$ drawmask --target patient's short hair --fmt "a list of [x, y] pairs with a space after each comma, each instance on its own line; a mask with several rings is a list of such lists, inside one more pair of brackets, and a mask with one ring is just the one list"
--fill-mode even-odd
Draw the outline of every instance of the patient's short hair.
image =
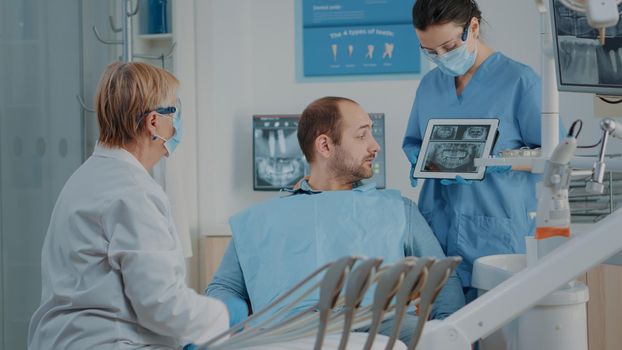
[[339, 145], [341, 140], [342, 133], [341, 124], [341, 113], [339, 107], [339, 102], [348, 102], [356, 104], [358, 103], [345, 97], [326, 96], [316, 100], [309, 104], [302, 113], [298, 127], [297, 135], [300, 147], [308, 162], [313, 162], [315, 141], [317, 137], [323, 134], [331, 138], [334, 144]]

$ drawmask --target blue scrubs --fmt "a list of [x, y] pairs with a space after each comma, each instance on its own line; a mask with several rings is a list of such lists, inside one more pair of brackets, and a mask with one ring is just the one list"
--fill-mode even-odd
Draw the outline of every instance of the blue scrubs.
[[[512, 171], [510, 172], [486, 174], [484, 181], [476, 181], [469, 185], [442, 185], [439, 180], [426, 180], [420, 195], [419, 208], [437, 237], [445, 253], [449, 256], [459, 255], [464, 259], [457, 271], [464, 287], [471, 286], [472, 265], [477, 258], [488, 255], [525, 252], [524, 236], [533, 234], [536, 222], [528, 218], [528, 212], [536, 212], [535, 184], [539, 181], [537, 176], [526, 172]], [[437, 68], [425, 75], [419, 85], [403, 143], [403, 150], [411, 163], [415, 165], [428, 120], [434, 118], [499, 118], [499, 136], [492, 154], [508, 149], [517, 149], [524, 146], [532, 148], [541, 146], [541, 80], [530, 67], [512, 60], [500, 53], [494, 53], [482, 63], [461, 94], [457, 96], [454, 78], [443, 73]]]

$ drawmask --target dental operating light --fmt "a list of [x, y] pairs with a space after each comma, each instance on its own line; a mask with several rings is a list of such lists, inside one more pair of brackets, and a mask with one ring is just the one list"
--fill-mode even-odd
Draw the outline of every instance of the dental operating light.
[[589, 25], [595, 28], [604, 28], [613, 26], [617, 24], [619, 18], [619, 14], [617, 8], [618, 4], [622, 3], [622, 0], [560, 0], [561, 3], [568, 8], [576, 12], [585, 13]]
[[572, 10], [579, 13], [583, 13], [586, 15], [588, 24], [592, 27], [600, 30], [600, 39], [601, 45], [604, 45], [605, 39], [605, 28], [614, 26], [618, 23], [619, 17], [618, 4], [622, 3], [622, 0], [559, 0], [563, 5]]

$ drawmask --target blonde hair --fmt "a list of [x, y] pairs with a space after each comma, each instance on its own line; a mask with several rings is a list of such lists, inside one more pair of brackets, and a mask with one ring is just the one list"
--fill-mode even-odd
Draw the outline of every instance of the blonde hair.
[[126, 63], [122, 62], [114, 62], [107, 67], [100, 80], [97, 90], [95, 100], [96, 113], [100, 131], [99, 142], [108, 147], [120, 147], [133, 143], [144, 130], [143, 116], [159, 107], [168, 107], [161, 104], [174, 101], [179, 82], [172, 74], [164, 70], [148, 64], [135, 62]]

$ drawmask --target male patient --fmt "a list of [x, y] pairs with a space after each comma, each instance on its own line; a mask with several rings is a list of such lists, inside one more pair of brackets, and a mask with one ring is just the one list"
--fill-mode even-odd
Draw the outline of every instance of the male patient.
[[[325, 97], [312, 102], [302, 113], [298, 128], [298, 139], [302, 150], [310, 165], [310, 175], [293, 192], [258, 204], [230, 218], [232, 238], [217, 273], [207, 289], [207, 294], [223, 301], [228, 307], [232, 325], [244, 320], [251, 310], [260, 310], [326, 262], [333, 261], [347, 255], [382, 257], [385, 263], [393, 263], [407, 256], [429, 256], [443, 258], [444, 254], [437, 240], [415, 204], [395, 190], [377, 190], [374, 184], [361, 185], [359, 181], [373, 176], [372, 164], [380, 147], [372, 135], [372, 122], [367, 113], [353, 100], [337, 97]], [[459, 279], [454, 275], [447, 281], [432, 310], [431, 318], [443, 319], [464, 305], [464, 299]], [[404, 318], [399, 339], [408, 343], [416, 327], [417, 317], [409, 314]], [[391, 335], [392, 319], [382, 323], [380, 334]], [[309, 307], [318, 300], [309, 298], [304, 305]]]

